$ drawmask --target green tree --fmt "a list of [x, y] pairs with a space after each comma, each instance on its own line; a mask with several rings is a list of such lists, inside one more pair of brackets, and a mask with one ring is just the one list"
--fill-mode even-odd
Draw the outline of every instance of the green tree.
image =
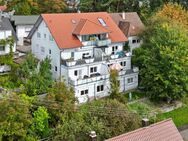
[[37, 0], [38, 2], [39, 7], [40, 11], [40, 13], [60, 13], [64, 12], [67, 7], [67, 6], [64, 0]]
[[18, 96], [14, 94], [9, 94], [11, 95], [1, 97], [0, 102], [0, 140], [26, 140], [30, 139], [31, 140], [35, 140], [36, 138], [29, 135], [29, 131], [28, 133], [32, 121], [32, 117], [29, 109], [30, 109], [31, 104]]
[[15, 10], [15, 14], [20, 15], [25, 15], [38, 14], [38, 4], [36, 0], [12, 0], [7, 2], [8, 10]]
[[33, 117], [33, 122], [31, 126], [31, 129], [35, 136], [36, 136], [36, 135], [41, 137], [42, 138], [46, 137], [48, 136], [50, 131], [48, 121], [50, 117], [46, 108], [41, 106], [39, 106], [35, 112], [34, 110]]
[[110, 98], [115, 99], [121, 102], [125, 102], [123, 96], [120, 92], [120, 83], [118, 79], [118, 75], [119, 77], [118, 72], [117, 70], [111, 70], [110, 75]]
[[86, 127], [82, 129], [87, 133], [92, 130], [96, 131], [99, 140], [102, 140], [128, 132], [132, 130], [134, 130], [140, 127], [140, 119], [138, 115], [129, 111], [125, 105], [121, 103], [116, 100], [112, 100], [108, 99], [110, 100], [100, 100], [91, 102], [81, 106], [80, 111], [83, 115], [85, 126]]
[[162, 19], [162, 17], [156, 17], [152, 19], [150, 25], [143, 34], [143, 38], [144, 42], [141, 48], [135, 51], [135, 57], [133, 59], [140, 68], [140, 85], [144, 86], [147, 93], [150, 98], [154, 100], [165, 100], [169, 101], [179, 99], [186, 95], [188, 91], [188, 60], [187, 53], [188, 55], [188, 45], [187, 30], [179, 24], [178, 26], [172, 22], [167, 19]]
[[50, 60], [49, 58], [45, 58], [44, 60], [39, 63], [38, 62], [36, 58], [31, 54], [28, 54], [25, 61], [21, 65], [18, 69], [18, 78], [21, 79], [21, 83], [23, 84], [24, 89], [24, 93], [25, 93], [31, 96], [47, 92], [48, 89], [52, 84], [53, 83], [52, 76], [50, 69]]

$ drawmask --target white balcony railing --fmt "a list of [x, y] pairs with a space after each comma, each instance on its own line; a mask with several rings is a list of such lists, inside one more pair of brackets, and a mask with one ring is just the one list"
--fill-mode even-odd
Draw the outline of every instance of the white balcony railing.
[[74, 86], [77, 85], [85, 84], [98, 81], [103, 81], [107, 79], [109, 79], [110, 74], [109, 76], [109, 74], [105, 75], [102, 75], [93, 77], [85, 78], [74, 80], [70, 78], [69, 79], [69, 84], [74, 85]]
[[106, 39], [104, 40], [97, 40], [96, 43], [97, 46], [106, 46], [110, 44], [111, 44], [111, 40], [110, 39]]

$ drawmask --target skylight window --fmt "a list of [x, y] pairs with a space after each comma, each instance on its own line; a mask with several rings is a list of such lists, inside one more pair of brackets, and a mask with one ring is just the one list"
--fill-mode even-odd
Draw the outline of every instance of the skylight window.
[[98, 18], [99, 23], [103, 26], [107, 26], [105, 22], [102, 18]]

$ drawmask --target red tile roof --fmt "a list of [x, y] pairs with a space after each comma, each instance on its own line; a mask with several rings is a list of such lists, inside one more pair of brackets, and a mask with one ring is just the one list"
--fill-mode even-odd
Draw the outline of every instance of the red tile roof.
[[5, 11], [7, 8], [7, 6], [0, 6], [0, 11]]
[[97, 24], [93, 22], [86, 19], [80, 19], [79, 23], [78, 23], [73, 32], [73, 34], [78, 35], [87, 35], [98, 34], [105, 33], [109, 33], [108, 29], [99, 24]]
[[124, 134], [121, 135], [107, 140], [105, 141], [183, 141], [183, 139], [180, 134], [175, 125], [171, 119], [168, 119], [149, 126], [147, 127], [141, 128], [131, 132]]
[[[86, 33], [90, 34], [91, 33], [97, 33], [100, 31], [101, 33], [107, 31], [109, 32], [109, 38], [111, 39], [112, 43], [115, 42], [123, 42], [127, 41], [127, 38], [118, 27], [114, 22], [108, 13], [104, 12], [97, 12], [95, 13], [77, 13], [57, 14], [42, 14], [42, 17], [49, 29], [58, 46], [60, 49], [73, 48], [79, 47], [83, 46], [81, 42], [79, 40], [74, 34], [73, 36], [73, 31], [76, 33], [86, 34]], [[98, 18], [102, 18], [106, 24], [106, 27], [99, 26], [100, 24], [98, 20]], [[86, 19], [85, 21], [80, 19]], [[83, 29], [80, 28], [83, 27]]]

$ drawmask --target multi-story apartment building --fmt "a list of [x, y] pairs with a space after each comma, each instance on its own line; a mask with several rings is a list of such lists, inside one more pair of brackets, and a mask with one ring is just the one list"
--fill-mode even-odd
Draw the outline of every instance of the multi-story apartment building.
[[[0, 56], [3, 56], [9, 54], [11, 50], [14, 52], [16, 51], [16, 42], [17, 38], [14, 30], [8, 18], [7, 18], [0, 16], [0, 43], [3, 40], [5, 40], [11, 37], [15, 38], [14, 39], [14, 43], [13, 47], [10, 47], [10, 44], [0, 44]], [[4, 73], [5, 72], [10, 71], [11, 67], [6, 64], [2, 63], [0, 65], [0, 73]]]
[[82, 13], [60, 14], [42, 14], [37, 21], [30, 33], [28, 37], [31, 38], [32, 46], [32, 52], [37, 58], [41, 60], [48, 56], [51, 58], [51, 70], [55, 79], [61, 79], [61, 81], [65, 81], [68, 85], [73, 87], [75, 91], [75, 95], [78, 99], [80, 103], [85, 102], [92, 99], [106, 96], [109, 94], [110, 86], [109, 78], [110, 74], [110, 70], [112, 67], [119, 70], [120, 91], [127, 91], [136, 88], [138, 84], [138, 69], [131, 66], [131, 53], [127, 52], [123, 49], [125, 42], [128, 42], [127, 38], [114, 22], [108, 13], [104, 12], [97, 13]]

